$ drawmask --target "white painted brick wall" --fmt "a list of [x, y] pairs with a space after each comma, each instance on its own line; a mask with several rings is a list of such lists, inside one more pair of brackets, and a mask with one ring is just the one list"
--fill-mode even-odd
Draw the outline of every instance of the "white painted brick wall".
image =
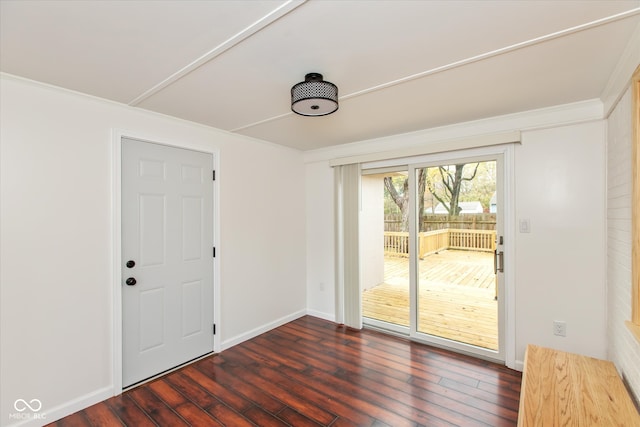
[[609, 357], [629, 383], [637, 398], [640, 398], [640, 344], [626, 327], [624, 322], [631, 319], [631, 193], [632, 189], [631, 178], [631, 136], [632, 130], [631, 113], [632, 109], [631, 90], [627, 91], [608, 119], [607, 170], [607, 241], [608, 347]]

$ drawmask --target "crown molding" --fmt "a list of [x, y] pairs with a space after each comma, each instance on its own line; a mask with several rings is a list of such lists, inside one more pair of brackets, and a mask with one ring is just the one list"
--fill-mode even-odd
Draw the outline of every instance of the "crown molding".
[[598, 98], [584, 101], [488, 118], [396, 135], [307, 151], [303, 155], [305, 163], [310, 163], [370, 154], [387, 152], [391, 149], [400, 150], [441, 143], [447, 141], [492, 134], [549, 128], [603, 119], [603, 104]]
[[635, 30], [625, 48], [600, 97], [603, 102], [603, 115], [605, 118], [609, 116], [629, 86], [633, 73], [640, 64], [640, 24], [638, 24]]

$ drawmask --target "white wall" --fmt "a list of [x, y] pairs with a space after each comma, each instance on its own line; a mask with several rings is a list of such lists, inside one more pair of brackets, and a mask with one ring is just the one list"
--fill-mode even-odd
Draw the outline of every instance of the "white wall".
[[[504, 117], [371, 141], [369, 149], [365, 141], [337, 149], [305, 153], [307, 164], [307, 183], [318, 193], [328, 193], [333, 186], [328, 159], [383, 151], [382, 145], [399, 148], [413, 146], [422, 136], [424, 145], [438, 142], [438, 135], [446, 135], [451, 138], [473, 134], [475, 128], [477, 134], [525, 129], [539, 126], [547, 129], [523, 132], [523, 144], [515, 149], [515, 172], [516, 216], [531, 220], [531, 234], [517, 234], [515, 245], [516, 338], [515, 366], [521, 367], [527, 343], [550, 346], [598, 357], [606, 357], [605, 270], [605, 203], [604, 199], [605, 167], [604, 157], [605, 127], [603, 120], [592, 120], [593, 109], [584, 110], [573, 106]], [[332, 218], [332, 206], [321, 199], [307, 199], [307, 212], [313, 212], [314, 217]], [[308, 269], [331, 268], [329, 261], [335, 254], [331, 251], [307, 259]], [[326, 221], [318, 224], [324, 231], [315, 230], [317, 239], [327, 239], [333, 236], [333, 222]], [[333, 301], [316, 294], [316, 298], [308, 301], [310, 310], [331, 307]], [[552, 335], [552, 320], [567, 321], [567, 338]], [[573, 125], [563, 125], [571, 120], [589, 122]], [[316, 283], [307, 282], [309, 295]], [[316, 245], [326, 245], [319, 240]]]
[[[531, 233], [516, 233], [516, 359], [523, 360], [525, 346], [530, 343], [600, 358], [606, 358], [605, 228], [605, 154], [604, 147], [605, 123], [600, 121], [583, 124], [522, 133], [522, 146], [516, 148], [515, 172], [516, 176], [516, 224], [522, 219], [529, 219]], [[552, 331], [553, 320], [566, 321], [567, 337], [553, 336]]]
[[631, 232], [632, 168], [631, 155], [632, 133], [632, 108], [631, 91], [628, 89], [613, 111], [608, 120], [607, 166], [607, 221], [608, 229], [607, 236], [608, 254], [607, 258], [608, 302], [608, 355], [628, 381], [637, 399], [640, 399], [640, 343], [625, 325], [625, 321], [630, 320], [632, 315], [631, 300], [631, 258], [632, 236]]
[[334, 263], [335, 237], [333, 233], [335, 220], [334, 213], [334, 207], [333, 184], [334, 178], [332, 169], [323, 164], [310, 164], [305, 167], [306, 197], [306, 240], [307, 255], [306, 259], [307, 275], [306, 279], [307, 297], [307, 310], [309, 314], [331, 321], [335, 321], [335, 274]]
[[305, 206], [302, 156], [299, 152], [93, 98], [3, 76], [0, 89], [1, 156], [0, 231], [0, 308], [0, 372], [1, 380], [0, 425], [11, 425], [15, 399], [40, 399], [48, 421], [113, 394], [113, 289], [112, 270], [112, 196], [111, 131], [116, 128], [161, 142], [180, 144], [194, 148], [219, 150], [220, 235], [217, 241], [220, 265], [221, 317], [220, 331], [223, 348], [305, 312]]

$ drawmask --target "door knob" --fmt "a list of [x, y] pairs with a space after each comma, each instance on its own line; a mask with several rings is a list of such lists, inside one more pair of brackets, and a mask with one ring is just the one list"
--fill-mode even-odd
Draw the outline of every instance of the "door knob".
[[135, 278], [131, 277], [127, 279], [126, 280], [126, 285], [130, 286], [134, 286], [137, 282]]
[[127, 260], [126, 267], [129, 268], [133, 268], [135, 265], [135, 261], [131, 260], [129, 260], [128, 262]]

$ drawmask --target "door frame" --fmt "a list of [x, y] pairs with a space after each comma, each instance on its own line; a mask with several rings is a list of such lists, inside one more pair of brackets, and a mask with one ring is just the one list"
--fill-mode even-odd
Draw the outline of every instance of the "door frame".
[[[515, 152], [513, 143], [482, 147], [448, 151], [408, 157], [370, 162], [362, 165], [362, 171], [381, 168], [390, 168], [396, 166], [407, 166], [410, 178], [417, 165], [445, 163], [470, 158], [482, 158], [502, 156], [503, 172], [501, 177], [503, 184], [503, 219], [504, 237], [506, 244], [504, 248], [504, 284], [499, 289], [503, 303], [502, 321], [503, 325], [499, 338], [502, 342], [501, 347], [503, 352], [498, 359], [489, 355], [485, 356], [474, 352], [470, 353], [463, 348], [449, 347], [459, 352], [490, 360], [503, 362], [509, 368], [516, 369], [515, 314], [515, 230]], [[416, 260], [410, 257], [410, 274], [414, 274]], [[409, 326], [409, 339], [425, 342], [414, 336]], [[409, 184], [409, 191], [415, 192], [415, 184], [411, 178]], [[410, 322], [414, 323], [415, 310], [411, 307], [412, 312]], [[409, 209], [415, 209], [414, 201], [412, 196]], [[436, 346], [442, 346], [435, 340], [427, 343]], [[415, 228], [415, 221], [411, 220], [409, 226]], [[377, 323], [373, 327], [387, 329]], [[411, 286], [410, 292], [416, 292]], [[415, 253], [415, 246], [411, 252]], [[400, 331], [391, 331], [397, 333]]]
[[111, 229], [113, 250], [111, 259], [112, 271], [111, 283], [113, 287], [112, 312], [112, 342], [113, 352], [112, 356], [113, 392], [114, 396], [122, 393], [122, 371], [123, 363], [122, 352], [123, 348], [122, 319], [122, 267], [121, 263], [122, 249], [121, 228], [122, 230], [121, 201], [122, 166], [122, 140], [126, 138], [164, 146], [202, 152], [213, 156], [213, 169], [218, 171], [213, 187], [213, 240], [217, 253], [213, 260], [213, 317], [216, 328], [216, 333], [213, 340], [213, 352], [219, 352], [221, 347], [221, 333], [222, 329], [220, 307], [220, 250], [219, 246], [220, 226], [220, 213], [218, 183], [220, 178], [220, 155], [219, 150], [196, 143], [168, 141], [163, 137], [118, 129], [112, 129], [111, 148], [112, 155], [111, 162], [111, 202], [112, 206]]

